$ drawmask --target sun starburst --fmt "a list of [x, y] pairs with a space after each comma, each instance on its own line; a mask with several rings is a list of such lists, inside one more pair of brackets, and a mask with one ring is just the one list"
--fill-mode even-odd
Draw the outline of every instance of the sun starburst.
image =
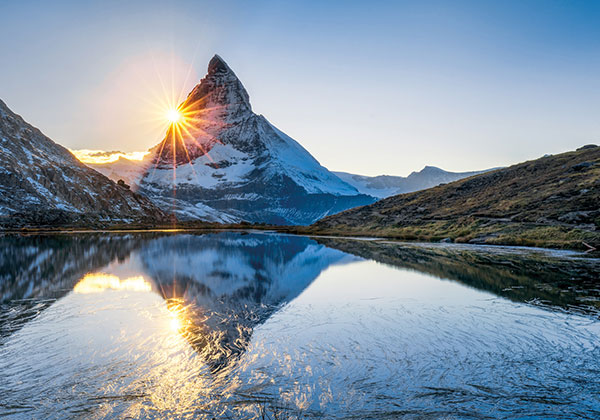
[[199, 163], [195, 161], [200, 158], [207, 161], [214, 168], [218, 167], [209, 152], [212, 147], [220, 142], [216, 136], [220, 129], [226, 125], [221, 116], [227, 105], [213, 104], [209, 97], [210, 93], [202, 97], [195, 96], [193, 91], [187, 96], [185, 93], [188, 77], [193, 73], [191, 65], [182, 85], [173, 78], [163, 78], [157, 70], [157, 78], [159, 82], [154, 89], [147, 90], [155, 96], [152, 100], [148, 100], [149, 122], [156, 126], [160, 126], [164, 137], [159, 146], [151, 150], [152, 156], [148, 158], [151, 165], [148, 169], [147, 179], [151, 182], [164, 180], [166, 170], [172, 171], [173, 205], [172, 215], [174, 221], [178, 202], [177, 193], [177, 187], [180, 182], [187, 182], [192, 181], [187, 175], [185, 181], [177, 180], [177, 173], [178, 169], [191, 172], [197, 184], [201, 182], [197, 170]]
[[167, 111], [166, 116], [167, 120], [172, 124], [178, 123], [178, 122], [182, 120], [183, 117], [179, 110], [175, 109], [171, 109]]

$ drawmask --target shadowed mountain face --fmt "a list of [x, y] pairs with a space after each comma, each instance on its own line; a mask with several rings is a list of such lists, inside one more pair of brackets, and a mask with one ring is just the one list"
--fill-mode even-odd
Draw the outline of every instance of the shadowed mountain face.
[[598, 287], [598, 276], [600, 272], [600, 260], [596, 258], [571, 257], [573, 258], [555, 257], [544, 251], [507, 249], [499, 247], [476, 247], [465, 245], [412, 244], [377, 241], [366, 241], [329, 238], [319, 238], [318, 242], [328, 247], [393, 266], [429, 274], [439, 278], [457, 281], [466, 285], [520, 302], [533, 303], [552, 308], [559, 308], [600, 315], [600, 291]]
[[93, 167], [114, 179], [120, 177], [134, 183], [134, 187], [168, 212], [174, 211], [180, 220], [197, 219], [224, 222], [246, 221], [279, 224], [309, 224], [323, 217], [349, 208], [374, 202], [375, 198], [361, 193], [324, 167], [301, 145], [268, 122], [264, 116], [255, 114], [252, 110], [247, 92], [235, 73], [218, 55], [209, 62], [207, 74], [178, 108], [184, 116], [184, 122], [171, 126], [162, 142], [154, 147], [143, 162], [133, 162], [128, 166], [122, 161]]
[[10, 110], [4, 103], [0, 100], [0, 227], [13, 227], [51, 225], [101, 226], [117, 222], [142, 222], [147, 223], [160, 222], [164, 217], [163, 213], [147, 199], [120, 186], [103, 175], [81, 163], [66, 149], [51, 140]]

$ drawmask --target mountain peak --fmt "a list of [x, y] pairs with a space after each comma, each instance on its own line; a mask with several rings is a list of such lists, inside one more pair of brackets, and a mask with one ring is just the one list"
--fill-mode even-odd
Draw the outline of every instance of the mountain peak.
[[420, 172], [435, 171], [443, 171], [443, 170], [437, 167], [428, 165], [424, 167]]
[[223, 136], [223, 128], [244, 122], [253, 116], [248, 94], [241, 82], [227, 64], [219, 55], [215, 54], [209, 62], [207, 73], [193, 89], [183, 103], [179, 105], [178, 109], [183, 109], [186, 115], [186, 125], [184, 133], [175, 135], [174, 126], [169, 126], [164, 141], [152, 149], [155, 153], [154, 161], [169, 166], [174, 162], [178, 165], [188, 163], [210, 151], [215, 144], [228, 142]]
[[209, 62], [206, 76], [200, 82], [192, 91], [182, 106], [184, 108], [192, 108], [200, 111], [217, 107], [234, 118], [251, 111], [251, 107], [248, 94], [243, 85], [231, 68], [227, 64], [219, 55], [215, 54]]
[[375, 201], [373, 197], [359, 193], [356, 189], [327, 170], [301, 145], [268, 122], [266, 118], [252, 111], [247, 92], [233, 71], [220, 56], [216, 55], [209, 61], [207, 73], [179, 107], [185, 116], [182, 125], [171, 124], [163, 141], [152, 149], [151, 153], [137, 173], [127, 172], [127, 168], [119, 168], [122, 177], [116, 171], [110, 176], [127, 181], [125, 174], [137, 185], [139, 191], [153, 197], [166, 211], [173, 212], [183, 219], [196, 219], [231, 222], [243, 220], [279, 224], [308, 224], [327, 214], [333, 214], [355, 206], [369, 204]]
[[217, 54], [215, 54], [209, 62], [208, 67], [208, 74], [221, 73], [231, 72], [231, 70], [225, 61]]

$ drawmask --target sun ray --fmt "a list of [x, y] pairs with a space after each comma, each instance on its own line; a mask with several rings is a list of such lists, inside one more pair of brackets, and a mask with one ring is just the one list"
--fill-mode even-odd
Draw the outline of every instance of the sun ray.
[[[152, 105], [162, 117], [159, 121], [162, 131], [166, 133], [159, 147], [153, 150], [152, 168], [149, 174], [149, 181], [154, 182], [157, 169], [165, 169], [171, 166], [172, 174], [172, 213], [174, 217], [177, 204], [177, 173], [178, 165], [189, 164], [194, 178], [199, 183], [199, 176], [193, 163], [196, 157], [203, 156], [215, 166], [215, 161], [209, 152], [213, 145], [223, 143], [212, 132], [228, 125], [217, 117], [221, 110], [227, 109], [224, 105], [209, 106], [206, 96], [191, 101], [190, 95], [186, 98], [181, 98], [181, 91], [178, 96], [174, 89], [169, 93], [162, 77], [158, 75], [163, 94], [162, 98], [158, 98]], [[169, 148], [173, 156], [168, 156]], [[177, 219], [173, 218], [173, 223]], [[158, 121], [155, 117], [154, 122]]]
[[179, 130], [182, 146], [187, 157], [188, 161], [188, 162], [196, 180], [198, 183], [199, 179], [197, 173], [192, 163], [192, 160], [186, 146], [184, 141], [183, 140], [183, 136], [181, 136], [181, 128], [184, 128], [187, 132], [187, 128], [186, 130], [185, 127], [182, 126], [178, 128]]
[[190, 76], [191, 76], [193, 68], [193, 64], [196, 60], [199, 51], [203, 43], [202, 41], [198, 41], [188, 69], [187, 73], [183, 82], [181, 85], [180, 91], [178, 96], [179, 98], [183, 98], [184, 96], [186, 87]]
[[154, 175], [158, 166], [159, 163], [162, 156], [162, 152], [163, 152], [166, 141], [162, 141], [164, 142], [161, 142], [161, 146], [159, 151], [155, 159], [153, 171], [151, 176], [151, 180], [155, 179], [154, 178]]
[[[191, 140], [199, 147], [202, 152], [202, 154], [207, 156], [207, 158], [212, 162], [210, 163], [214, 163], [214, 161], [210, 155], [210, 154], [198, 140], [184, 127], [185, 130]], [[199, 129], [203, 133], [210, 138], [211, 136], [203, 130]]]

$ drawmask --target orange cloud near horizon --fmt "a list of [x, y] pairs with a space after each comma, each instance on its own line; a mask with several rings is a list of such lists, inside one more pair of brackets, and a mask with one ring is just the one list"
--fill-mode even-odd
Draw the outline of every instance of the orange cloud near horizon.
[[150, 153], [149, 151], [139, 152], [104, 151], [100, 150], [81, 149], [79, 150], [70, 150], [75, 156], [79, 160], [83, 163], [100, 164], [106, 164], [114, 162], [121, 158], [124, 158], [129, 160], [140, 161]]

